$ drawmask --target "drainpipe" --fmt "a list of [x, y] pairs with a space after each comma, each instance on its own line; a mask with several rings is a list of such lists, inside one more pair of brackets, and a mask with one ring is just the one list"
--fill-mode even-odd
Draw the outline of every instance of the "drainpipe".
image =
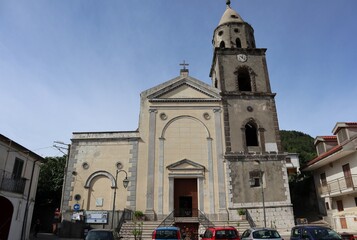
[[[26, 239], [26, 232], [27, 222], [29, 206], [30, 197], [31, 193], [33, 178], [35, 168], [36, 164], [36, 162], [41, 161], [37, 159], [33, 162], [33, 165], [30, 180], [27, 198], [26, 203], [24, 218], [23, 224], [22, 227], [21, 239], [24, 240]], [[29, 156], [29, 153], [28, 154]]]

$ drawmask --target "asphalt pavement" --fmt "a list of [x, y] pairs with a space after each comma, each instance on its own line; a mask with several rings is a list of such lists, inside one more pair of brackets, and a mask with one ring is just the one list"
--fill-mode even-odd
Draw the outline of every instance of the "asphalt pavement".
[[37, 238], [32, 235], [30, 236], [30, 240], [78, 240], [82, 238], [61, 238], [56, 235], [52, 233], [38, 233], [37, 236]]

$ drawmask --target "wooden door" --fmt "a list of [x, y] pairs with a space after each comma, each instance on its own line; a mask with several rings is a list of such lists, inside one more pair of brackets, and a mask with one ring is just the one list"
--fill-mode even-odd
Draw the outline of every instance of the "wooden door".
[[346, 164], [342, 166], [345, 180], [346, 182], [346, 187], [348, 188], [352, 188], [353, 186], [352, 176], [349, 164]]
[[340, 217], [340, 221], [341, 229], [347, 229], [347, 225], [346, 218], [344, 217]]
[[197, 217], [198, 204], [197, 187], [197, 179], [175, 179], [174, 184], [174, 200], [175, 216], [184, 217]]

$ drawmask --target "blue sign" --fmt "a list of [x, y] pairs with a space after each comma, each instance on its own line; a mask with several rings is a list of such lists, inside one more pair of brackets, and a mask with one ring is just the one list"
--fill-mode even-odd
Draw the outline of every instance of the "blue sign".
[[77, 211], [80, 210], [80, 204], [74, 204], [73, 209]]

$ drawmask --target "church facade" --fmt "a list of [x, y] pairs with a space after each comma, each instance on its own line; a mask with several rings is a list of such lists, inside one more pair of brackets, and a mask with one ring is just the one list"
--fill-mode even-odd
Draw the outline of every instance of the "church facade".
[[[147, 90], [141, 93], [139, 124], [137, 131], [105, 132], [74, 132], [67, 166], [61, 210], [64, 218], [70, 220], [73, 216], [74, 208], [86, 212], [107, 212], [111, 220], [111, 214], [125, 208], [143, 212], [147, 219], [160, 221], [172, 214], [179, 217], [196, 217], [201, 213], [212, 221], [237, 221], [242, 208], [246, 211], [257, 226], [275, 227], [281, 229], [290, 229], [294, 223], [285, 158], [287, 154], [282, 152], [280, 140], [277, 112], [274, 98], [276, 94], [271, 91], [265, 55], [266, 49], [256, 48], [253, 28], [241, 18], [239, 14], [231, 8], [228, 1], [227, 7], [213, 35], [214, 54], [210, 72], [212, 86], [190, 76], [184, 64], [179, 76]], [[121, 184], [122, 180], [129, 184], [125, 187]]]

